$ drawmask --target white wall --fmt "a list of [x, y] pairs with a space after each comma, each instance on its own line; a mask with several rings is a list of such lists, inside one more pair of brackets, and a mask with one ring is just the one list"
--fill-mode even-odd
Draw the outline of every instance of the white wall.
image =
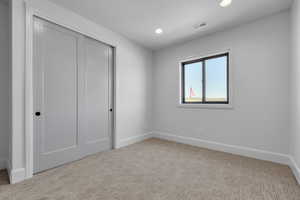
[[[289, 40], [290, 29], [289, 12], [283, 12], [252, 23], [243, 25], [226, 31], [213, 34], [179, 45], [160, 50], [154, 53], [154, 100], [153, 104], [154, 110], [153, 118], [154, 124], [154, 131], [168, 134], [205, 140], [226, 144], [252, 148], [276, 153], [289, 154], [289, 106], [290, 50]], [[231, 57], [234, 62], [230, 64], [234, 74], [232, 78], [234, 90], [234, 109], [230, 110], [212, 109], [187, 109], [178, 107], [179, 83], [179, 61], [190, 57], [194, 57], [220, 51], [231, 48]]]
[[[120, 35], [90, 21], [76, 14], [47, 1], [32, 0], [28, 0], [29, 6], [53, 20], [61, 22], [67, 27], [81, 32], [85, 34], [92, 34], [94, 38], [117, 47], [116, 64], [116, 136], [117, 146], [122, 146], [122, 143], [127, 143], [129, 138], [139, 138], [150, 131], [151, 121], [151, 101], [152, 67], [152, 52], [132, 42]], [[11, 176], [12, 182], [18, 182], [31, 175], [25, 173], [26, 169], [25, 160], [24, 110], [25, 94], [24, 88], [25, 50], [25, 9], [23, 0], [12, 0], [12, 85], [13, 89], [12, 110], [12, 121], [13, 125], [12, 138], [12, 163]]]
[[5, 167], [5, 163], [8, 158], [8, 146], [9, 124], [9, 22], [9, 18], [8, 10], [9, 12], [8, 4], [0, 0], [0, 95], [0, 151], [0, 169]]
[[291, 38], [292, 46], [292, 67], [291, 88], [292, 86], [291, 95], [291, 106], [292, 124], [291, 147], [291, 153], [298, 168], [299, 182], [300, 180], [300, 4], [299, 0], [295, 0], [292, 9], [291, 13], [292, 21], [292, 40]]

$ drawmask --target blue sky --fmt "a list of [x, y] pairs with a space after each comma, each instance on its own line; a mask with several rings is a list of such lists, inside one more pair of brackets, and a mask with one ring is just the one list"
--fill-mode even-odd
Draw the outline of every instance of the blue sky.
[[[227, 83], [226, 79], [227, 75], [226, 67], [227, 63], [227, 57], [222, 57], [218, 58], [211, 59], [206, 61], [206, 98], [227, 98], [227, 89], [226, 87]], [[185, 65], [185, 97], [189, 97], [190, 88], [194, 88], [193, 89], [196, 98], [202, 98], [202, 62]]]
[[193, 88], [193, 90], [196, 96], [194, 97], [198, 98], [202, 98], [202, 63], [195, 63], [191, 64], [185, 65], [185, 97], [188, 98], [190, 94], [189, 95], [190, 88]]

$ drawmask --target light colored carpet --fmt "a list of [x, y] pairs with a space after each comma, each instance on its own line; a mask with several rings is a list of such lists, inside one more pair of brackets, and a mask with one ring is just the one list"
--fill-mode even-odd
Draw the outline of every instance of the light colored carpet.
[[14, 185], [0, 185], [0, 199], [7, 200], [300, 200], [300, 189], [289, 167], [272, 163], [210, 150], [154, 139], [146, 141], [120, 149], [91, 156], [82, 160], [36, 175], [33, 179]]

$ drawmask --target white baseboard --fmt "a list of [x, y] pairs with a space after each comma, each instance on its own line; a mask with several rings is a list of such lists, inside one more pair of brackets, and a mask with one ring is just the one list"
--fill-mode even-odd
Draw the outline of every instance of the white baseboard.
[[135, 143], [140, 142], [147, 139], [152, 138], [152, 133], [147, 133], [147, 134], [135, 136], [121, 140], [119, 143], [118, 141], [115, 147], [117, 149], [130, 145]]
[[18, 183], [25, 180], [26, 178], [25, 168], [20, 168], [18, 169], [8, 170], [10, 182], [12, 184]]
[[26, 179], [25, 168], [14, 169], [12, 170], [10, 165], [10, 161], [8, 160], [0, 160], [0, 163], [1, 169], [6, 169], [9, 177], [10, 184], [14, 184], [22, 181]]
[[298, 183], [299, 185], [300, 183], [300, 168], [297, 164], [295, 160], [291, 155], [290, 157], [290, 167], [292, 170]]
[[225, 152], [238, 155], [254, 158], [262, 160], [271, 161], [277, 163], [288, 165], [290, 164], [290, 159], [289, 155], [277, 153], [251, 148], [233, 145], [230, 145], [211, 141], [203, 140], [195, 138], [179, 136], [167, 133], [159, 132], [155, 132], [151, 135], [156, 138], [167, 140], [190, 145], [209, 149], [219, 151]]

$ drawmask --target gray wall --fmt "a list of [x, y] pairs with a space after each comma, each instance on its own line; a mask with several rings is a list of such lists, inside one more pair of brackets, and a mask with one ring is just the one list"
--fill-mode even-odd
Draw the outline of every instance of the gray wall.
[[299, 167], [300, 165], [300, 1], [296, 0], [292, 7], [292, 14], [291, 12], [292, 20], [292, 75], [291, 82], [292, 90], [291, 103], [292, 125], [292, 133], [291, 142], [292, 140], [291, 149], [291, 153]]
[[8, 145], [9, 123], [9, 24], [8, 5], [2, 1], [0, 1], [0, 168], [3, 168], [6, 160], [8, 159]]
[[[153, 109], [154, 131], [228, 144], [287, 154], [289, 150], [289, 106], [290, 48], [289, 41], [290, 27], [289, 12], [283, 12], [252, 23], [243, 25], [227, 31], [217, 33], [182, 44], [160, 50], [154, 53], [154, 96]], [[232, 67], [234, 75], [232, 78], [234, 90], [234, 109], [230, 110], [214, 109], [187, 109], [178, 107], [179, 85], [179, 61], [188, 58], [219, 51], [229, 48], [232, 50], [231, 56], [233, 60]]]

